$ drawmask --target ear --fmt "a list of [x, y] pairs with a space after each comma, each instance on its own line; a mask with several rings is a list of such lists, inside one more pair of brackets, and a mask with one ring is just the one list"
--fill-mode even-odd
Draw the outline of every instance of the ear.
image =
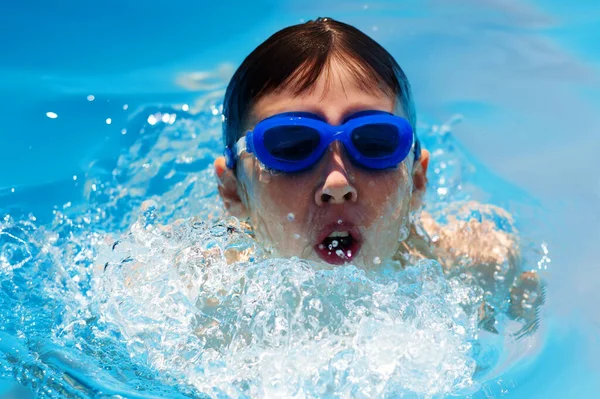
[[430, 155], [429, 151], [422, 148], [420, 157], [414, 166], [413, 173], [413, 182], [416, 190], [425, 190], [427, 181], [427, 172]]
[[214, 162], [215, 173], [218, 180], [218, 190], [226, 209], [231, 215], [241, 219], [242, 218], [246, 218], [248, 213], [246, 206], [243, 202], [238, 192], [238, 188], [237, 179], [233, 170], [228, 168], [224, 157], [220, 155]]
[[422, 203], [422, 198], [425, 193], [427, 182], [427, 172], [430, 155], [429, 151], [422, 148], [420, 157], [415, 164], [413, 168], [413, 195], [411, 201], [411, 209], [416, 210], [421, 207]]

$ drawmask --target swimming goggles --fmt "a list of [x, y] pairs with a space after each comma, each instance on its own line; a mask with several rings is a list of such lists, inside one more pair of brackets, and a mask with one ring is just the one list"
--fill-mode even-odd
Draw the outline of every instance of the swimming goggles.
[[230, 148], [225, 149], [226, 165], [233, 170], [236, 161], [243, 152], [253, 153], [262, 164], [273, 170], [291, 173], [308, 169], [317, 163], [332, 142], [339, 140], [344, 146], [352, 161], [368, 169], [380, 170], [394, 167], [400, 164], [414, 148], [416, 162], [420, 154], [420, 145], [409, 122], [403, 118], [384, 111], [361, 111], [350, 116], [339, 126], [330, 125], [317, 115], [304, 112], [294, 112], [278, 114], [263, 120]]

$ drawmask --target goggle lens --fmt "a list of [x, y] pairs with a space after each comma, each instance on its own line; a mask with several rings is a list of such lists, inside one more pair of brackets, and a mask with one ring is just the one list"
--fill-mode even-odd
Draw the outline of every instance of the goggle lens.
[[304, 126], [293, 126], [290, 125], [274, 127], [269, 129], [264, 132], [264, 144], [266, 149], [273, 157], [282, 161], [295, 162], [302, 161], [312, 154], [319, 146], [321, 138], [320, 133], [315, 129]]
[[400, 136], [399, 135], [398, 129], [395, 125], [382, 123], [374, 123], [357, 127], [352, 131], [351, 136], [352, 143], [358, 152], [365, 157], [374, 159], [386, 157], [392, 155], [398, 149]]

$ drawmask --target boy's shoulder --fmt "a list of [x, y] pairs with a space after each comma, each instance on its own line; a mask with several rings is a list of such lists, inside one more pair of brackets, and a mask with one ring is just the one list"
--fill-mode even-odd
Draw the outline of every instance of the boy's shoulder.
[[[446, 270], [454, 266], [466, 266], [498, 268], [507, 268], [516, 267], [520, 260], [520, 250], [518, 238], [512, 217], [509, 212], [497, 206], [471, 201], [457, 204], [450, 209], [444, 223], [440, 223], [428, 212], [422, 212], [420, 220], [423, 231], [428, 237], [436, 257]], [[502, 219], [508, 229], [502, 228], [498, 225], [497, 219]], [[494, 273], [495, 269], [488, 272]]]

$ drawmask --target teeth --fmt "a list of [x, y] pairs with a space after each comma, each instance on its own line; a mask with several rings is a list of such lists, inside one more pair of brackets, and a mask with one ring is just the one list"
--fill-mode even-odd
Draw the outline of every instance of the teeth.
[[350, 234], [346, 231], [335, 231], [331, 233], [328, 237], [348, 237], [349, 235]]

